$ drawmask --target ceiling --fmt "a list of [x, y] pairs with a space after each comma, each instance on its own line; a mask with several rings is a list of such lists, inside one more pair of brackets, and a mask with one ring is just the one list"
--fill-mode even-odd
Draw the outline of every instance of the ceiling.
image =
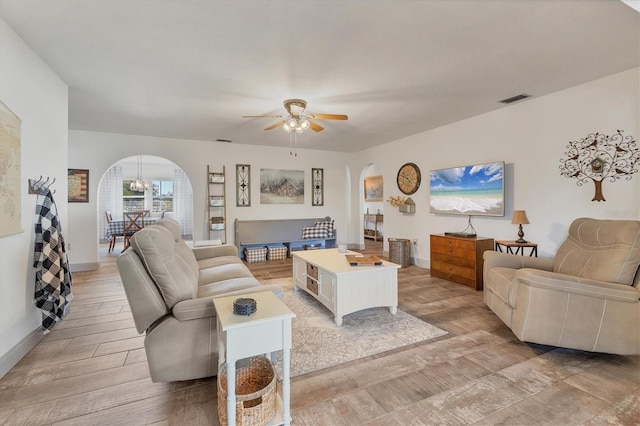
[[354, 152], [504, 107], [499, 100], [523, 93], [537, 97], [640, 65], [640, 13], [619, 0], [440, 0], [250, 1], [0, 0], [0, 16], [69, 86], [69, 128], [75, 129], [212, 141], [225, 138], [237, 143], [287, 147], [291, 136], [279, 128], [269, 131], [261, 130], [275, 122], [273, 118], [245, 119], [242, 115], [283, 114], [282, 100], [300, 97], [308, 102], [307, 112], [347, 114], [349, 121], [318, 121], [326, 130], [297, 135], [297, 147]]

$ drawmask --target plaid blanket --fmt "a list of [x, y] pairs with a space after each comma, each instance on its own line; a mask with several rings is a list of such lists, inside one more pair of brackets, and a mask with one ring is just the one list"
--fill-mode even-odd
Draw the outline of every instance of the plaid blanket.
[[34, 265], [36, 269], [34, 303], [42, 312], [42, 325], [46, 335], [62, 318], [68, 314], [70, 308], [72, 279], [68, 263], [64, 240], [62, 233], [55, 202], [50, 190], [45, 189], [38, 195], [36, 211]]

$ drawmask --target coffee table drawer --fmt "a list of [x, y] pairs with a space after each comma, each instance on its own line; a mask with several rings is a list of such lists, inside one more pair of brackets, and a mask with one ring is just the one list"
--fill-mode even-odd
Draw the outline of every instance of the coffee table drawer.
[[317, 280], [318, 278], [318, 267], [313, 265], [314, 264], [307, 263], [307, 276], [311, 277]]
[[314, 293], [314, 294], [318, 295], [318, 282], [310, 277], [307, 277], [307, 280], [306, 285], [307, 289]]

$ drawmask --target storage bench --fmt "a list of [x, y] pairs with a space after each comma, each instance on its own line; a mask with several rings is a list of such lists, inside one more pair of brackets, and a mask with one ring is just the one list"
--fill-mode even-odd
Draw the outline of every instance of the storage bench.
[[291, 219], [257, 220], [234, 220], [235, 234], [235, 244], [241, 257], [245, 256], [244, 248], [256, 248], [268, 246], [284, 246], [288, 248], [288, 256], [291, 252], [313, 248], [336, 248], [336, 232], [334, 228], [331, 237], [323, 237], [322, 232], [315, 234], [307, 233], [307, 235], [321, 235], [318, 237], [303, 239], [303, 227], [315, 227], [317, 222], [334, 224], [330, 216], [325, 218]]

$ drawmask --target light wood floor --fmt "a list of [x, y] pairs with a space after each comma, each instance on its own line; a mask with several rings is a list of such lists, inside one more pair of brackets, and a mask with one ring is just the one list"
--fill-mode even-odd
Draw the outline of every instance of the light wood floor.
[[[519, 342], [482, 301], [482, 293], [429, 276], [428, 270], [412, 266], [399, 270], [399, 308], [448, 331], [443, 337], [295, 378], [292, 382], [292, 414], [296, 425], [419, 425], [442, 424], [569, 425], [640, 424], [640, 358], [587, 353]], [[141, 337], [135, 330], [115, 264], [116, 254], [106, 255], [106, 247], [99, 271], [74, 273], [72, 313], [14, 368], [0, 380], [0, 424], [131, 425], [217, 425], [215, 378], [173, 383], [154, 383], [150, 381]], [[258, 279], [291, 277], [291, 263], [289, 259], [249, 265]], [[383, 243], [367, 241], [367, 251], [380, 254]]]

